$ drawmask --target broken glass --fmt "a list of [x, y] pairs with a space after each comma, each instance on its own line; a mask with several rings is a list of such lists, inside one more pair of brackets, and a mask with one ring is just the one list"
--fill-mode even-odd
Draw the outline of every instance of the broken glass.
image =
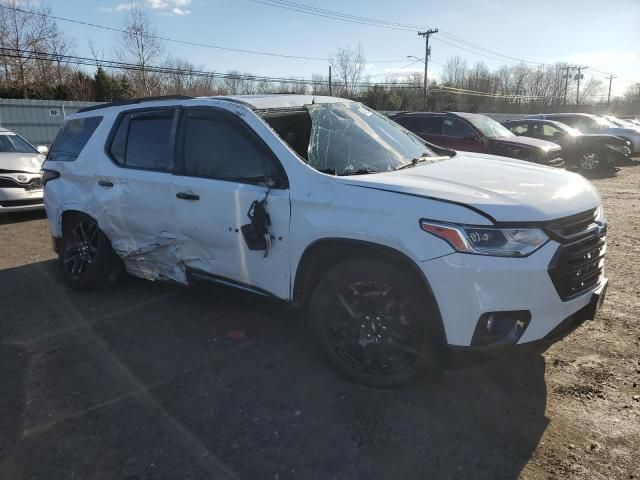
[[437, 156], [421, 139], [380, 114], [371, 110], [359, 103], [312, 104], [306, 107], [312, 120], [308, 159], [311, 166], [322, 172], [338, 175], [360, 174], [390, 171], [422, 157], [433, 157]]

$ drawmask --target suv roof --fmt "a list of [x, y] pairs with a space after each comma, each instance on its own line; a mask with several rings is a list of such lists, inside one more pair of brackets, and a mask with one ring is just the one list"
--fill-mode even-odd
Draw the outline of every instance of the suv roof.
[[453, 115], [465, 118], [484, 117], [486, 115], [472, 113], [452, 111], [443, 111], [441, 112], [399, 112], [393, 115], [396, 116], [440, 116]]
[[276, 94], [266, 94], [262, 95], [241, 95], [198, 97], [182, 96], [184, 95], [134, 98], [127, 100], [103, 104], [82, 108], [77, 111], [79, 113], [117, 106], [140, 104], [144, 104], [156, 101], [178, 100], [182, 101], [210, 99], [213, 100], [225, 100], [232, 102], [241, 103], [258, 110], [267, 109], [292, 108], [300, 108], [306, 105], [316, 103], [348, 103], [352, 100], [337, 97], [306, 95]]

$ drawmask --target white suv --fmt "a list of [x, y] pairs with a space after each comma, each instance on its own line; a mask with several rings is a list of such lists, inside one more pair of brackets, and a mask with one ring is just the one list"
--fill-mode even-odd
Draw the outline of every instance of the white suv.
[[259, 96], [148, 99], [88, 108], [66, 119], [44, 165], [45, 203], [52, 235], [66, 281], [76, 288], [96, 287], [115, 281], [123, 269], [134, 276], [189, 285], [208, 281], [281, 300], [303, 313], [331, 364], [350, 379], [375, 386], [393, 386], [440, 367], [442, 355], [455, 346], [481, 352], [558, 339], [585, 320], [593, 318], [605, 292], [604, 262], [606, 223], [597, 191], [589, 182], [577, 174], [512, 159], [440, 149], [359, 103], [328, 97], [267, 95]]

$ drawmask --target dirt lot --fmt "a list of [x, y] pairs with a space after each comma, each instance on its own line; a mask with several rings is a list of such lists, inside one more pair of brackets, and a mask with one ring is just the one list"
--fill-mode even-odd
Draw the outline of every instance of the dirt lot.
[[611, 281], [607, 299], [595, 322], [589, 322], [541, 356], [520, 356], [447, 373], [437, 384], [420, 383], [404, 390], [378, 391], [350, 384], [337, 377], [320, 356], [306, 330], [271, 309], [249, 302], [132, 279], [114, 289], [98, 293], [79, 293], [66, 290], [58, 279], [43, 214], [18, 215], [0, 220], [0, 479], [55, 479], [352, 478], [623, 479], [640, 478], [640, 208], [640, 167], [625, 167], [616, 178], [595, 181], [604, 198], [610, 225], [607, 271]]

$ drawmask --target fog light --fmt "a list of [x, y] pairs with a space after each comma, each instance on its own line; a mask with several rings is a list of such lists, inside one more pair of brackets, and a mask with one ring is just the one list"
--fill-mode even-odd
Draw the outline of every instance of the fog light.
[[471, 344], [473, 346], [488, 346], [496, 344], [515, 344], [520, 339], [527, 327], [532, 316], [528, 310], [521, 310], [519, 311], [505, 311], [484, 313], [479, 319], [475, 329]]

